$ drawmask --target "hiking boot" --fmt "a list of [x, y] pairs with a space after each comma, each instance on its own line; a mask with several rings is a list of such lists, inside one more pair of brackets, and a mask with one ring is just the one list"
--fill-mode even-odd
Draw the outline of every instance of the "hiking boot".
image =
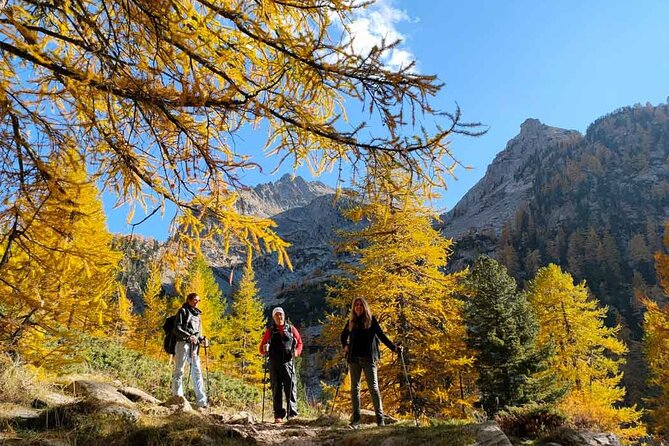
[[357, 429], [361, 427], [360, 421], [353, 421], [349, 423], [349, 427], [353, 429]]
[[377, 420], [376, 424], [378, 425], [376, 426], [385, 426], [385, 423], [383, 419], [379, 419], [381, 420]]

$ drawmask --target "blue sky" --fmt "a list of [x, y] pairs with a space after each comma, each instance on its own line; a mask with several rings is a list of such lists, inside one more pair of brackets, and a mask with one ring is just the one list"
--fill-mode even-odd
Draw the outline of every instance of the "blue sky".
[[[457, 101], [463, 111], [465, 120], [482, 122], [489, 128], [488, 133], [480, 138], [453, 138], [452, 148], [457, 158], [474, 169], [457, 171], [458, 180], [451, 182], [442, 199], [434, 204], [442, 211], [449, 209], [482, 177], [493, 158], [519, 131], [520, 124], [527, 118], [536, 118], [548, 125], [584, 131], [593, 120], [622, 106], [650, 102], [655, 105], [666, 101], [669, 94], [669, 1], [518, 1], [495, 0], [458, 2], [439, 0], [381, 0], [356, 21], [356, 42], [363, 49], [382, 35], [402, 39], [402, 45], [387, 63], [398, 64], [414, 59], [421, 74], [436, 74], [445, 86], [434, 102], [439, 109], [453, 110]], [[171, 215], [169, 209], [164, 217], [155, 215], [134, 232], [165, 239]], [[110, 231], [126, 233], [131, 229], [125, 223], [126, 209], [112, 210], [112, 199], [104, 197]], [[292, 171], [286, 166], [273, 176], [267, 168], [263, 174], [254, 173], [248, 177], [250, 185], [277, 180], [281, 174]], [[334, 185], [334, 175], [326, 175], [318, 180]], [[310, 180], [308, 171], [301, 169], [297, 173]], [[138, 210], [133, 221], [143, 218]]]

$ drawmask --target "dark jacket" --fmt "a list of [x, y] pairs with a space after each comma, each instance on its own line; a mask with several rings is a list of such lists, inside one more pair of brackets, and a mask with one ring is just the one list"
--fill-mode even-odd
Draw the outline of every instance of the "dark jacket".
[[264, 354], [264, 344], [270, 343], [270, 348], [268, 353], [270, 361], [276, 361], [287, 362], [300, 355], [302, 351], [303, 345], [299, 331], [292, 325], [288, 324], [278, 327], [272, 322], [267, 328], [263, 335], [259, 348], [260, 354]]
[[201, 330], [201, 320], [200, 316], [202, 311], [196, 308], [193, 308], [186, 303], [184, 303], [177, 313], [175, 322], [174, 331], [177, 341], [187, 341], [191, 335], [199, 338]]
[[397, 352], [397, 347], [384, 333], [375, 317], [373, 315], [370, 328], [366, 329], [360, 326], [354, 326], [353, 330], [349, 330], [349, 322], [347, 321], [340, 338], [343, 347], [349, 344], [349, 358], [354, 357], [370, 358], [375, 362], [380, 359], [380, 355], [378, 342], [379, 338], [392, 352]]

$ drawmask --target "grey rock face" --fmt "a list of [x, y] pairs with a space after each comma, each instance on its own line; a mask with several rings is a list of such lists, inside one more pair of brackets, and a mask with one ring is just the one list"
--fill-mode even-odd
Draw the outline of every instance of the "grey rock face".
[[259, 257], [254, 263], [258, 285], [264, 296], [275, 296], [285, 289], [299, 283], [310, 283], [321, 282], [329, 278], [338, 271], [339, 260], [334, 252], [333, 244], [339, 237], [338, 230], [351, 230], [355, 225], [341, 215], [341, 208], [347, 204], [343, 201], [334, 202], [334, 195], [326, 195], [315, 199], [305, 206], [292, 209], [274, 216], [273, 220], [277, 223], [276, 233], [292, 245], [287, 249], [294, 270], [277, 265], [275, 254]]
[[299, 176], [293, 177], [287, 173], [276, 182], [260, 184], [252, 189], [241, 191], [237, 207], [243, 214], [261, 217], [270, 217], [293, 208], [304, 206], [308, 204], [317, 197], [334, 193], [334, 189], [316, 181], [308, 182]]
[[472, 187], [451, 211], [442, 216], [442, 231], [448, 237], [457, 238], [469, 231], [489, 228], [498, 233], [504, 223], [513, 217], [518, 207], [529, 198], [534, 177], [530, 171], [536, 159], [543, 151], [555, 148], [561, 143], [575, 142], [583, 138], [579, 132], [547, 126], [536, 119], [528, 119], [522, 124], [520, 134], [508, 142], [506, 148], [498, 154], [488, 167], [485, 175], [476, 185]]

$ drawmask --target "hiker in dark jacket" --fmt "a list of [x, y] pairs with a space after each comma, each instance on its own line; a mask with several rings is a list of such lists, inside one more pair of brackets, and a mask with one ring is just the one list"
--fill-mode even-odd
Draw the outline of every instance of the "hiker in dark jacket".
[[201, 311], [197, 308], [200, 298], [196, 293], [189, 293], [186, 300], [176, 315], [174, 334], [176, 338], [175, 353], [175, 362], [172, 380], [172, 395], [184, 397], [183, 380], [184, 368], [187, 361], [190, 365], [190, 371], [197, 400], [196, 404], [198, 408], [207, 408], [207, 399], [199, 356], [199, 345], [207, 340], [201, 337]]
[[402, 347], [394, 344], [384, 333], [371, 311], [367, 302], [364, 298], [357, 298], [353, 300], [350, 316], [341, 334], [341, 342], [349, 364], [351, 383], [351, 394], [352, 410], [351, 427], [358, 427], [360, 423], [360, 385], [361, 375], [364, 370], [368, 390], [369, 388], [375, 412], [377, 425], [384, 425], [383, 410], [377, 375], [377, 365], [380, 358], [378, 339], [380, 339], [391, 351], [401, 353]]
[[[300, 356], [303, 346], [300, 334], [295, 327], [285, 322], [285, 313], [281, 307], [276, 307], [272, 312], [272, 322], [263, 335], [259, 348], [260, 353], [268, 356], [270, 379], [273, 401], [273, 410], [276, 423], [281, 423], [284, 416], [290, 419], [297, 416], [297, 399], [296, 378], [293, 357]], [[283, 395], [285, 395], [287, 406], [287, 410], [283, 406]]]

